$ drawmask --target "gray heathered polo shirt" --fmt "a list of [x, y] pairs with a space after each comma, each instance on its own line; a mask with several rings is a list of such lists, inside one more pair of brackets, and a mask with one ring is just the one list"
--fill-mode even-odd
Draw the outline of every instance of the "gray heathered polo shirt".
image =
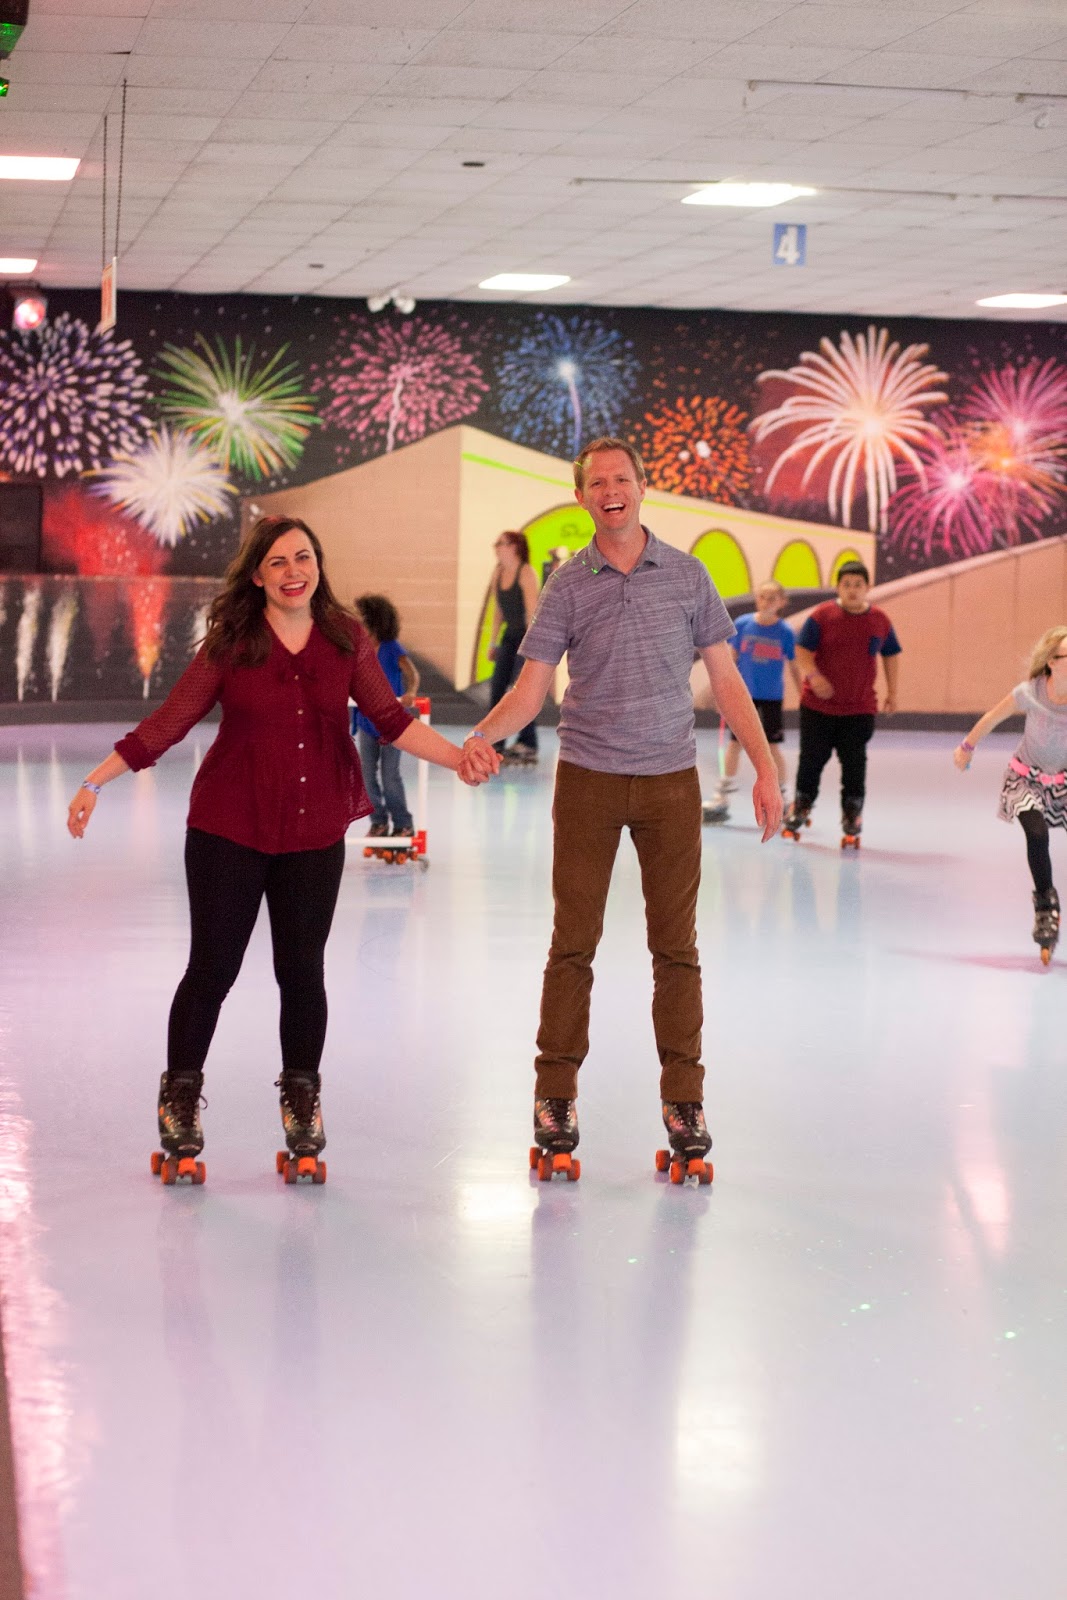
[[594, 540], [553, 574], [543, 589], [535, 615], [520, 648], [524, 658], [555, 666], [567, 652], [570, 680], [562, 704], [559, 732], [561, 758], [593, 771], [645, 776], [681, 771], [695, 764], [694, 710], [690, 682], [694, 651], [730, 639], [736, 630], [702, 563], [658, 540], [646, 528], [647, 542], [642, 558], [630, 574], [622, 574], [604, 556]]

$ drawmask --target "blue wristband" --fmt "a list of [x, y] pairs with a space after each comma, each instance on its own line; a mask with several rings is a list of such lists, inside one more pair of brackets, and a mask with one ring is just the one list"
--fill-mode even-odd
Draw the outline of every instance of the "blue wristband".
[[102, 790], [102, 786], [86, 779], [82, 782], [81, 787], [98, 796]]
[[486, 737], [480, 730], [472, 730], [465, 738], [464, 743], [471, 739], [476, 738], [485, 741]]

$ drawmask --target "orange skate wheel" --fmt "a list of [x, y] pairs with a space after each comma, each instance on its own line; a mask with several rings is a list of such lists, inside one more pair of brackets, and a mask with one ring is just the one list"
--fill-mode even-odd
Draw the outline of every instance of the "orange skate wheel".
[[686, 1178], [695, 1177], [701, 1182], [705, 1181], [703, 1176], [705, 1169], [705, 1164], [703, 1160], [699, 1158], [692, 1158], [687, 1162]]
[[177, 1174], [177, 1167], [175, 1162], [169, 1157], [165, 1157], [161, 1163], [160, 1174], [163, 1184], [168, 1186], [175, 1185]]
[[702, 1171], [699, 1177], [700, 1184], [709, 1185], [713, 1182], [714, 1172], [712, 1163], [705, 1161], [702, 1165]]
[[315, 1156], [303, 1156], [298, 1158], [296, 1165], [297, 1177], [313, 1177], [317, 1164]]
[[529, 1166], [531, 1171], [537, 1169], [541, 1156], [540, 1147], [532, 1146], [529, 1152]]
[[281, 1175], [284, 1171], [285, 1165], [288, 1159], [288, 1155], [286, 1151], [278, 1151], [276, 1154], [276, 1172]]
[[363, 855], [365, 859], [371, 858], [374, 852], [371, 846], [365, 846], [363, 850]]
[[297, 1176], [295, 1164], [287, 1158], [284, 1163], [283, 1170], [284, 1181], [287, 1185], [296, 1183]]
[[150, 1160], [151, 1171], [154, 1176], [159, 1176], [161, 1172], [164, 1156], [162, 1152], [158, 1151], [152, 1153]]
[[313, 1184], [322, 1185], [326, 1183], [327, 1175], [327, 1169], [325, 1161], [317, 1161], [315, 1169], [312, 1178]]
[[179, 1159], [177, 1167], [177, 1177], [185, 1179], [195, 1180], [196, 1170], [197, 1164], [194, 1159], [187, 1157]]
[[571, 1160], [567, 1169], [567, 1179], [571, 1182], [576, 1182], [580, 1179], [581, 1171], [581, 1164], [580, 1160], [574, 1159]]
[[539, 1181], [546, 1182], [550, 1180], [553, 1172], [552, 1157], [546, 1154], [540, 1156], [537, 1165]]
[[672, 1184], [679, 1185], [683, 1183], [685, 1176], [685, 1169], [683, 1163], [678, 1160], [672, 1160], [670, 1164], [669, 1171], [670, 1180]]
[[1051, 950], [1042, 947], [1040, 955], [1041, 961], [1043, 965], [1048, 966], [1051, 960]]
[[195, 1185], [204, 1185], [206, 1178], [206, 1166], [204, 1162], [196, 1161], [194, 1173], [192, 1180]]
[[667, 1172], [669, 1168], [671, 1159], [669, 1150], [656, 1150], [655, 1159], [655, 1170], [660, 1173]]

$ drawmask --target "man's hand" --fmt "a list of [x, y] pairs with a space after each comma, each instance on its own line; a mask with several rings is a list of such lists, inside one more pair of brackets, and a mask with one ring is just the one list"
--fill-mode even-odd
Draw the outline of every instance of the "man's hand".
[[819, 671], [813, 670], [808, 676], [807, 681], [815, 695], [822, 700], [829, 700], [834, 696], [833, 684]]
[[779, 829], [782, 821], [783, 803], [777, 772], [773, 768], [758, 773], [752, 792], [755, 817], [758, 825], [763, 829], [762, 842], [766, 842], [775, 836]]
[[500, 755], [487, 740], [469, 736], [463, 746], [461, 763], [457, 769], [457, 775], [470, 786], [477, 786], [487, 781], [499, 772], [501, 761]]

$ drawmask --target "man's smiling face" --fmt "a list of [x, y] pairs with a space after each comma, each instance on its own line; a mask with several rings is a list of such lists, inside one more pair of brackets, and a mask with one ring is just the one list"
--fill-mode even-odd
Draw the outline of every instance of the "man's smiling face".
[[645, 483], [638, 479], [632, 460], [624, 450], [608, 449], [594, 452], [586, 461], [582, 488], [576, 490], [576, 499], [591, 515], [598, 533], [617, 535], [630, 532], [639, 526], [639, 514], [645, 491]]

